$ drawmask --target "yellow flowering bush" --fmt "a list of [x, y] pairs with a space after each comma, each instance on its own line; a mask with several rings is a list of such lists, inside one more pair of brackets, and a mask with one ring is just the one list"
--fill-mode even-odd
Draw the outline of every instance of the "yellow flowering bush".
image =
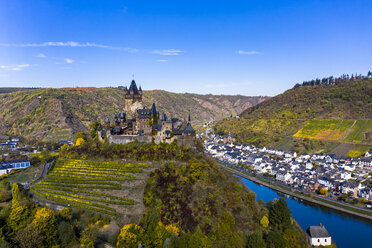
[[123, 247], [128, 248], [137, 248], [140, 243], [144, 233], [144, 230], [139, 226], [135, 224], [128, 224], [123, 227], [120, 231], [120, 233], [118, 237], [117, 246], [119, 248]]

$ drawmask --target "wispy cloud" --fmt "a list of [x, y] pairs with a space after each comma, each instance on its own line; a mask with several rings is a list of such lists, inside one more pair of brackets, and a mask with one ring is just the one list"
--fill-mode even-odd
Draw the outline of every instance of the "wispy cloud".
[[261, 52], [255, 51], [249, 51], [239, 50], [235, 53], [242, 55], [255, 55], [262, 54]]
[[156, 60], [156, 62], [162, 62], [160, 63], [168, 62], [168, 60], [162, 59], [158, 59], [160, 60]]
[[48, 41], [50, 42], [37, 43], [33, 43], [13, 44], [7, 44], [1, 43], [0, 46], [5, 47], [83, 47], [87, 48], [89, 47], [106, 49], [113, 50], [119, 50], [134, 53], [141, 51], [139, 50], [134, 48], [122, 47], [118, 47], [99, 44], [87, 42], [77, 42], [73, 41], [61, 42], [54, 42]]
[[150, 52], [153, 54], [155, 54], [169, 56], [175, 56], [180, 55], [180, 54], [185, 52], [185, 51], [174, 49], [169, 49], [165, 50], [154, 50]]
[[67, 64], [75, 63], [74, 62], [74, 60], [69, 58], [66, 58], [64, 59]]
[[36, 55], [37, 58], [46, 58], [46, 55], [42, 53], [38, 53], [40, 54]]
[[23, 69], [32, 66], [29, 64], [21, 64], [17, 65], [11, 64], [13, 65], [0, 65], [0, 69], [6, 70], [9, 71], [21, 71]]

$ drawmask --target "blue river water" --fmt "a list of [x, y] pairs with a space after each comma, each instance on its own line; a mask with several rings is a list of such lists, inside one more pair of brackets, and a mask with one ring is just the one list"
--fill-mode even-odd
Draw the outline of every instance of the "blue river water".
[[302, 201], [301, 199], [297, 200], [290, 197], [285, 197], [284, 195], [269, 188], [255, 183], [247, 179], [237, 176], [237, 177], [241, 179], [249, 189], [256, 193], [257, 199], [261, 199], [267, 202], [276, 198], [283, 197], [288, 202], [288, 207], [291, 211], [293, 217], [305, 232], [310, 225], [318, 225], [322, 223], [330, 233], [338, 248], [351, 248], [355, 247], [362, 248], [372, 248], [372, 221], [367, 220], [349, 215], [344, 213], [308, 202]]

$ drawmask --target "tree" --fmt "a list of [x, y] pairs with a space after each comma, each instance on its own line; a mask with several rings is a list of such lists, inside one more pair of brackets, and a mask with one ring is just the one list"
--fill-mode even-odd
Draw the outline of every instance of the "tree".
[[223, 215], [222, 220], [217, 226], [217, 227], [214, 231], [214, 235], [216, 239], [218, 248], [219, 247], [241, 247], [243, 242], [242, 238], [240, 235], [240, 233], [235, 230], [235, 220], [231, 213], [229, 211], [225, 211]]
[[289, 226], [291, 225], [291, 211], [287, 208], [287, 203], [284, 199], [280, 198], [279, 200], [274, 201], [271, 208], [269, 210], [269, 220], [270, 222], [275, 228], [280, 229], [284, 229]]
[[10, 191], [11, 187], [10, 188], [10, 183], [8, 181], [2, 180], [0, 183], [0, 202], [4, 202], [10, 200], [12, 197], [12, 195]]
[[67, 221], [71, 219], [72, 215], [71, 209], [66, 207], [65, 207], [61, 209], [60, 213], [59, 213], [61, 217], [65, 220], [67, 220]]
[[98, 127], [100, 126], [100, 123], [96, 121], [92, 124], [91, 129], [90, 135], [92, 139], [94, 139], [98, 137], [97, 134]]
[[41, 208], [36, 211], [36, 213], [33, 222], [32, 222], [38, 229], [46, 238], [46, 241], [45, 239], [47, 245], [50, 246], [54, 243], [57, 235], [57, 223], [56, 218], [54, 213], [51, 209], [45, 208]]
[[76, 143], [79, 138], [84, 139], [82, 140], [87, 141], [87, 137], [85, 133], [83, 132], [79, 132], [77, 133], [76, 133], [74, 142]]
[[43, 242], [44, 238], [40, 232], [33, 224], [28, 224], [27, 227], [18, 231], [14, 240], [18, 243], [21, 248], [28, 248], [41, 247]]
[[269, 224], [269, 220], [267, 216], [263, 216], [261, 220], [260, 221], [261, 226], [265, 228], [267, 228]]
[[141, 241], [144, 234], [144, 230], [139, 226], [135, 224], [129, 224], [124, 226], [123, 226], [117, 239], [117, 246], [118, 248], [122, 247], [129, 248], [137, 248]]
[[193, 248], [191, 247], [209, 248], [213, 246], [212, 242], [202, 231], [198, 225], [194, 233], [191, 233], [189, 232], [181, 236], [180, 241], [179, 247], [188, 247]]
[[81, 247], [94, 248], [98, 232], [96, 228], [94, 227], [88, 227], [83, 230], [80, 240]]
[[298, 235], [296, 231], [292, 229], [288, 228], [287, 228], [284, 233], [284, 238], [286, 242], [288, 248], [294, 248], [298, 247], [297, 243], [298, 237]]
[[319, 193], [322, 195], [327, 195], [328, 193], [328, 192], [327, 188], [323, 187], [319, 190]]
[[286, 248], [286, 242], [284, 238], [282, 233], [278, 231], [274, 230], [268, 234], [266, 238], [266, 242], [267, 248]]
[[266, 246], [266, 244], [263, 238], [261, 233], [257, 232], [254, 233], [248, 236], [247, 243], [246, 247], [249, 248], [265, 248]]
[[85, 140], [82, 138], [78, 138], [76, 141], [75, 145], [78, 146], [83, 145], [81, 144], [85, 143]]
[[17, 208], [20, 204], [20, 196], [21, 198], [19, 187], [17, 183], [14, 183], [12, 187], [12, 206], [13, 208]]
[[73, 245], [78, 243], [78, 241], [74, 231], [73, 228], [70, 223], [66, 221], [62, 221], [58, 226], [58, 237], [59, 243], [61, 246], [62, 247], [72, 247]]
[[25, 228], [27, 224], [27, 220], [30, 213], [28, 209], [24, 206], [16, 206], [18, 207], [13, 207], [11, 212], [7, 220], [7, 224], [12, 228], [13, 232], [17, 232], [20, 229]]
[[69, 147], [69, 145], [65, 144], [61, 146], [63, 147], [60, 148], [61, 153], [66, 153], [68, 151]]

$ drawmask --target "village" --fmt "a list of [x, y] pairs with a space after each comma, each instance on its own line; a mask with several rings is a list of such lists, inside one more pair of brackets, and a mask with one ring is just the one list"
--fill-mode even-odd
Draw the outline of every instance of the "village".
[[332, 200], [341, 200], [371, 208], [372, 194], [371, 180], [372, 174], [372, 151], [367, 152], [363, 157], [350, 158], [346, 158], [330, 154], [316, 153], [311, 155], [306, 153], [299, 155], [295, 152], [291, 151], [286, 151], [263, 147], [256, 147], [252, 145], [244, 144], [234, 144], [236, 138], [230, 134], [222, 136], [211, 132], [204, 134], [197, 134], [204, 137], [205, 152], [213, 158], [237, 169], [267, 178], [275, 181], [280, 184], [284, 184], [299, 191], [305, 191], [311, 194], [318, 194], [327, 197]]

